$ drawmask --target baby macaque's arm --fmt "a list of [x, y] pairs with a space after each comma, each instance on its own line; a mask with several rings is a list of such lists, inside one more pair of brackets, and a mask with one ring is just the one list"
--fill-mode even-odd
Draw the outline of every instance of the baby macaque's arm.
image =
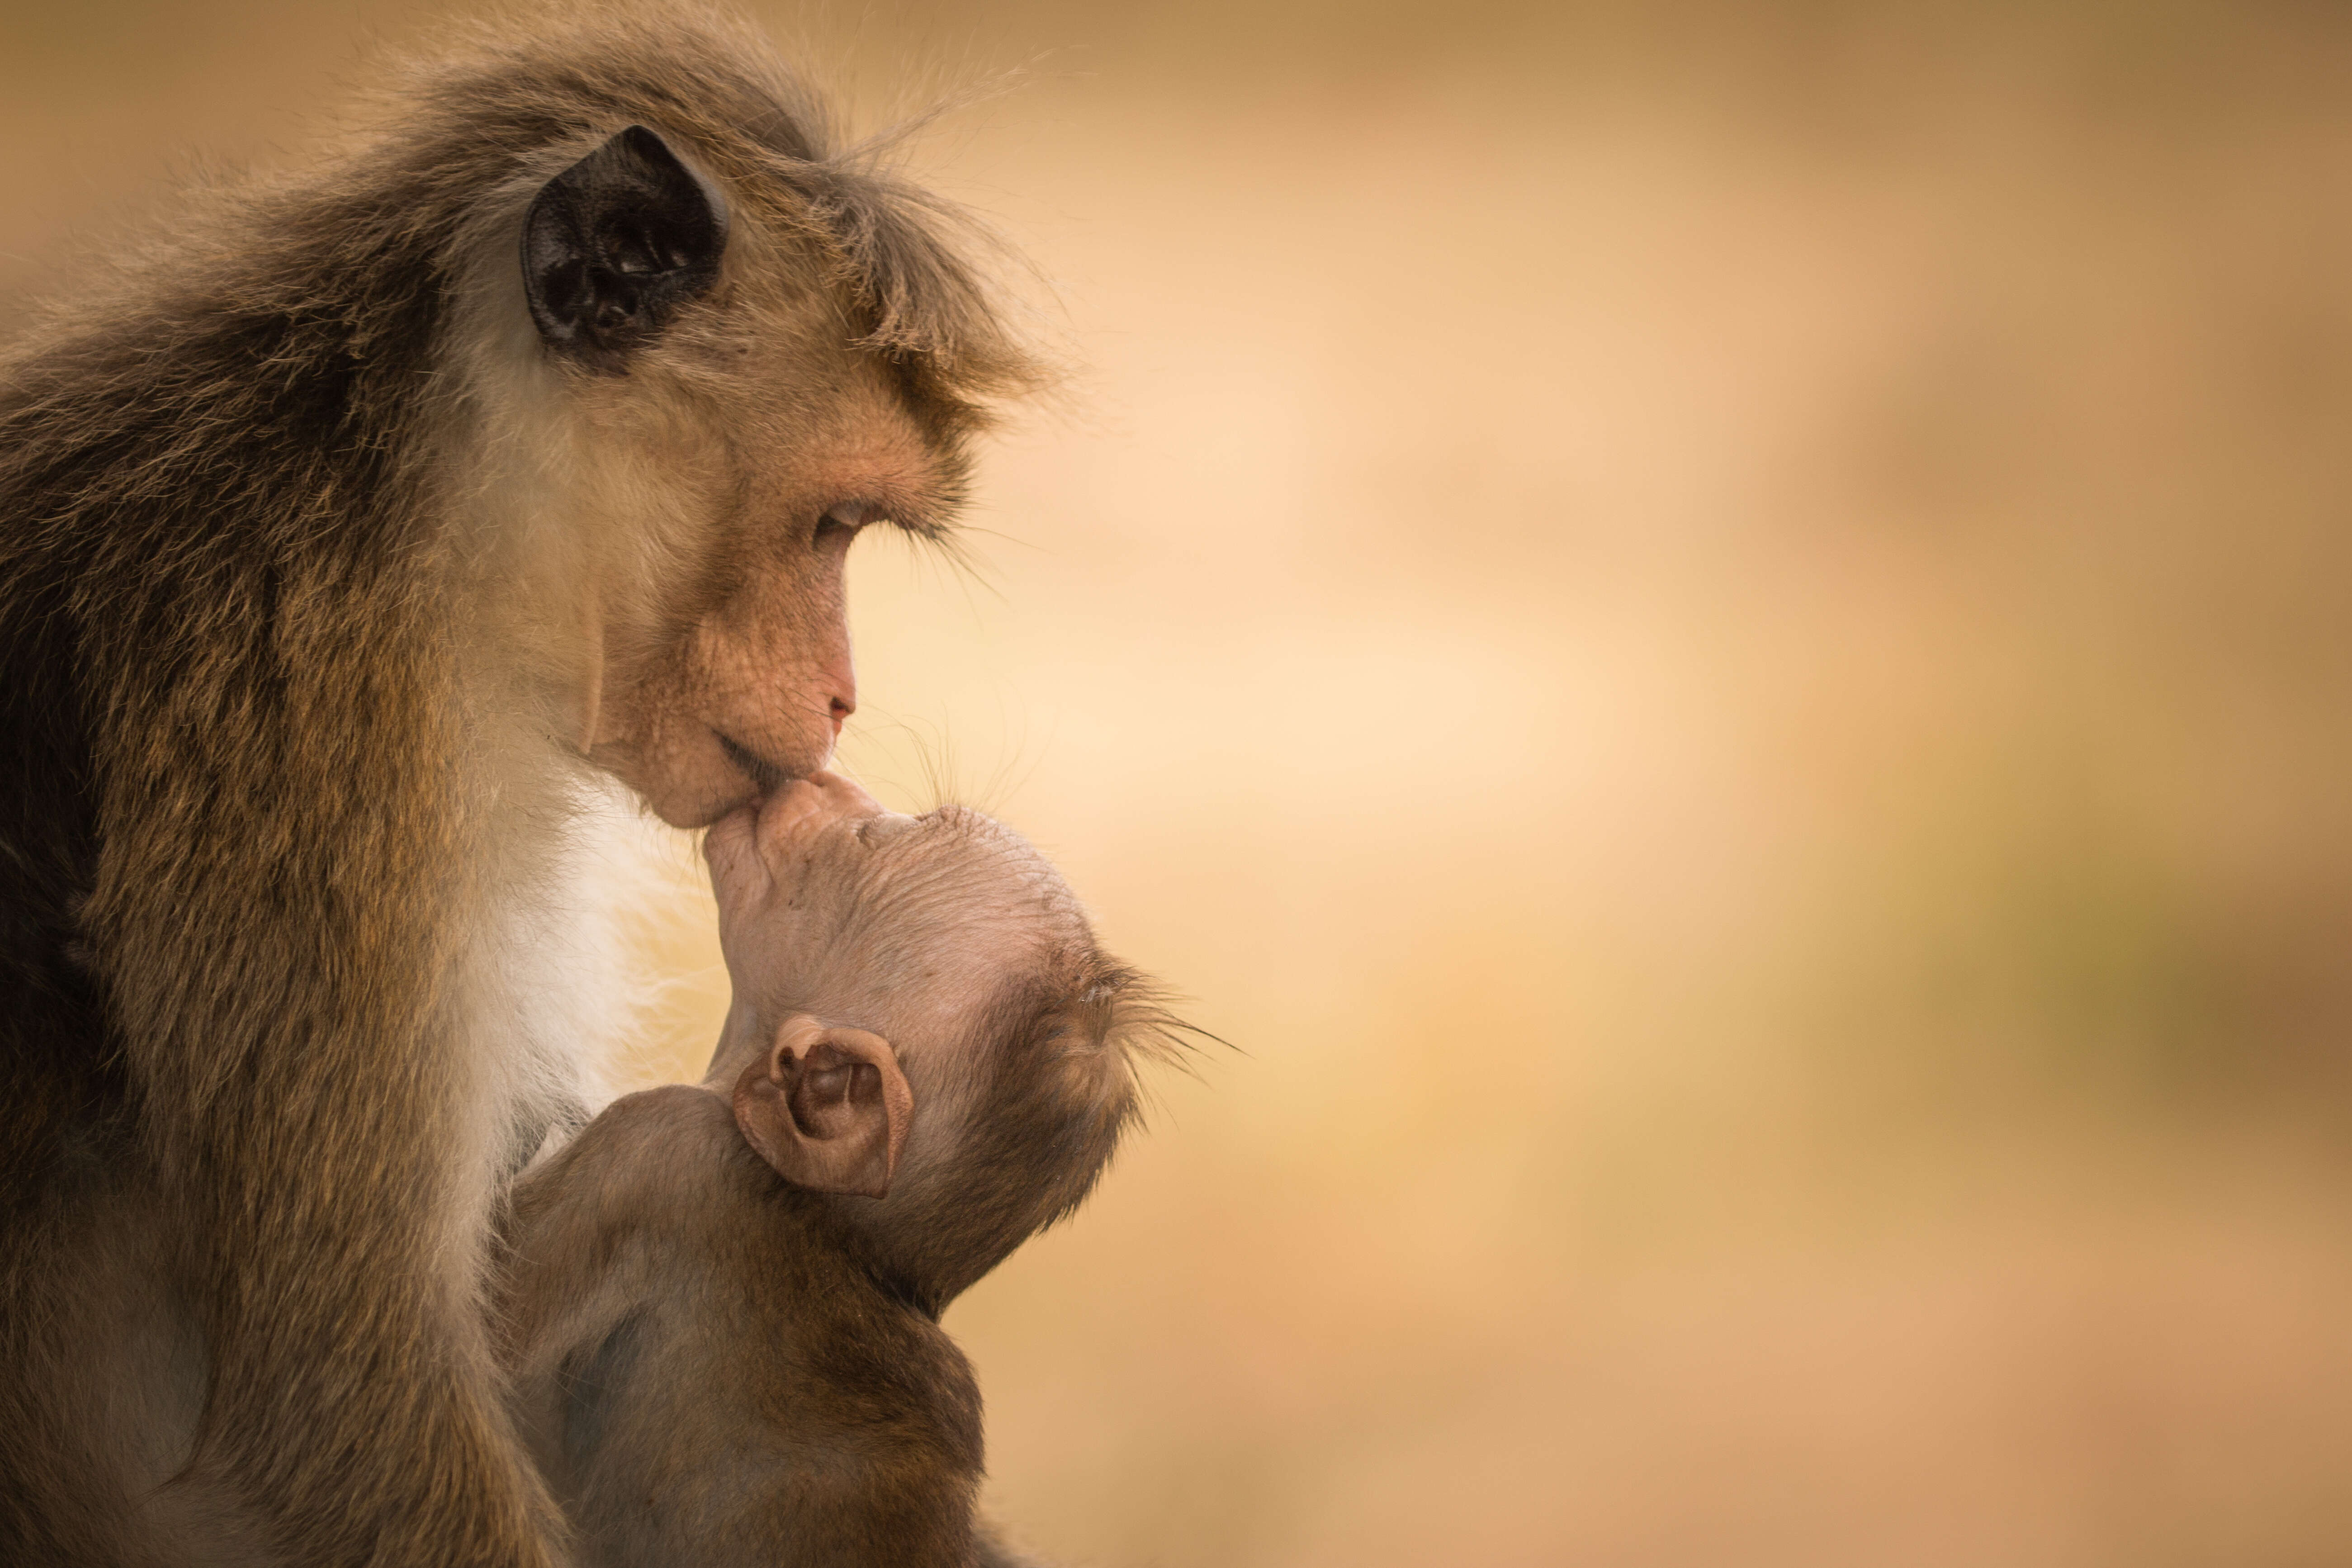
[[665, 1288], [677, 1281], [677, 1261], [702, 1249], [708, 1217], [723, 1231], [730, 1194], [721, 1177], [728, 1145], [739, 1142], [726, 1107], [704, 1089], [674, 1085], [622, 1099], [609, 1107], [568, 1144], [520, 1178], [513, 1187], [504, 1231], [508, 1252], [496, 1315], [520, 1426], [542, 1473], [553, 1483], [582, 1471], [633, 1415], [624, 1386], [646, 1338], [667, 1322]]

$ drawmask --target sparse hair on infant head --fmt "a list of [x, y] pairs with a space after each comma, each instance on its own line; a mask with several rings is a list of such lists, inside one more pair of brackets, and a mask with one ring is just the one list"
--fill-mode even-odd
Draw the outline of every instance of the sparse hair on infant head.
[[1136, 1058], [1169, 1056], [1184, 1032], [1141, 976], [1100, 952], [1082, 909], [1054, 868], [1025, 840], [982, 815], [950, 805], [919, 817], [888, 813], [847, 780], [818, 773], [713, 826], [706, 842], [735, 998], [705, 1080], [624, 1098], [517, 1184], [500, 1314], [519, 1425], [580, 1533], [582, 1564], [981, 1565], [1017, 1563], [972, 1522], [982, 1454], [977, 1392], [967, 1363], [935, 1321], [948, 1302], [1086, 1195], [1137, 1115]]

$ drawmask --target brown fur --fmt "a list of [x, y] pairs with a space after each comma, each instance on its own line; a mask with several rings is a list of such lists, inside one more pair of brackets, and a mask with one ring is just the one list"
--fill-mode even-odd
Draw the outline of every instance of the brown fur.
[[[853, 787], [820, 774], [763, 805], [757, 834], [729, 823], [712, 847], [740, 1006], [701, 1088], [679, 1086], [625, 1098], [517, 1184], [503, 1321], [520, 1427], [582, 1534], [580, 1561], [604, 1568], [959, 1568], [1017, 1561], [971, 1522], [982, 1458], [979, 1396], [968, 1363], [935, 1321], [946, 1304], [1036, 1230], [1070, 1212], [1093, 1184], [1136, 1112], [1135, 1056], [1163, 1054], [1177, 1029], [1139, 978], [1101, 953], [1068, 890], [1030, 847], [984, 817], [950, 808], [919, 820], [884, 816]], [[777, 1014], [811, 1014], [835, 1026], [874, 1030], [873, 1047], [903, 1066], [915, 1122], [906, 1159], [882, 1198], [804, 1190], [762, 1163], [740, 1132], [742, 1072], [761, 1073]], [[767, 825], [803, 805], [814, 808], [783, 831]]]
[[[580, 1070], [528, 1029], [533, 994], [513, 976], [562, 914], [544, 872], [568, 833], [585, 747], [676, 822], [707, 821], [760, 790], [677, 713], [738, 713], [776, 773], [806, 771], [831, 743], [823, 711], [794, 709], [804, 672], [836, 662], [838, 560], [784, 551], [834, 500], [856, 499], [928, 529], [952, 505], [979, 400], [1019, 382], [1024, 366], [918, 199], [829, 153], [808, 95], [733, 32], [619, 20], [568, 30], [540, 22], [416, 77], [382, 125], [310, 174], [221, 197], [88, 300], [61, 311], [0, 363], [0, 1562], [526, 1564], [558, 1561], [563, 1529], [503, 1415], [477, 1305], [488, 1219], [500, 1176], [580, 1110]], [[724, 186], [741, 218], [721, 282], [621, 377], [550, 367], [507, 310], [518, 213], [539, 182], [629, 123], [652, 124]]]

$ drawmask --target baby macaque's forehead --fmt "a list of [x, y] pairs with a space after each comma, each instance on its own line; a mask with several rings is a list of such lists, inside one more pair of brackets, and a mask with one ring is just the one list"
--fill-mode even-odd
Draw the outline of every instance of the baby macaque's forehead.
[[1053, 866], [1020, 835], [970, 807], [947, 806], [918, 817], [886, 813], [831, 822], [807, 847], [809, 881], [796, 893], [838, 911], [821, 924], [823, 949], [800, 958], [815, 1011], [835, 1012], [891, 1037], [920, 1093], [955, 1092], [939, 1075], [967, 1048], [992, 1051], [1001, 1046], [1006, 998], [1023, 997], [1043, 1005], [1074, 1003], [1097, 964], [1093, 934], [1082, 908]]
[[1084, 910], [1053, 865], [1018, 833], [971, 808], [949, 805], [917, 817], [889, 813], [833, 824], [823, 858], [849, 880], [844, 890], [858, 909], [857, 924], [888, 923], [903, 941], [920, 935], [929, 940], [988, 949], [1000, 960], [1019, 948], [1092, 946]]
[[944, 917], [989, 909], [996, 918], [1017, 920], [1034, 928], [1032, 935], [1067, 934], [1085, 928], [1080, 906], [1054, 866], [1019, 834], [981, 813], [961, 806], [947, 806], [913, 819], [911, 826], [883, 843], [872, 859], [898, 898], [915, 905], [931, 905]]

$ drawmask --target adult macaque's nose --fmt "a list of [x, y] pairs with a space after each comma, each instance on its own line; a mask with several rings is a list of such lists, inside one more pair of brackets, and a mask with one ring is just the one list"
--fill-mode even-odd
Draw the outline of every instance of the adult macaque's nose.
[[854, 666], [845, 647], [837, 658], [829, 662], [824, 671], [823, 679], [829, 701], [829, 718], [834, 736], [837, 739], [845, 721], [856, 710], [857, 698]]

